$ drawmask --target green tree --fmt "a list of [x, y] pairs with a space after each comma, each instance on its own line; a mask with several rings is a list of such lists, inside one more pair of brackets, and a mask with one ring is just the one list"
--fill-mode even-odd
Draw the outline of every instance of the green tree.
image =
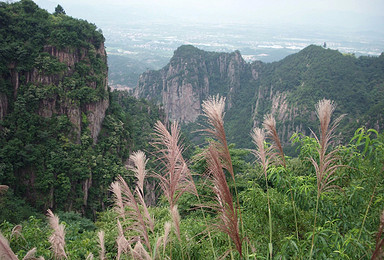
[[62, 6], [59, 4], [58, 4], [55, 9], [54, 15], [61, 15], [59, 14], [65, 15], [66, 13]]

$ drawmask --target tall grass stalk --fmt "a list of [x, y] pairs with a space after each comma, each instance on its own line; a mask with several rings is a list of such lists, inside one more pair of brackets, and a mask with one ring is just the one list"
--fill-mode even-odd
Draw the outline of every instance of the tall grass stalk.
[[363, 228], [364, 228], [364, 226], [368, 213], [370, 207], [374, 197], [375, 192], [377, 185], [378, 184], [376, 184], [373, 190], [369, 204], [368, 203], [367, 208], [365, 212], [361, 227], [359, 233], [357, 241], [359, 242]]
[[[212, 250], [213, 255], [214, 259], [217, 259], [216, 252], [215, 247], [214, 249], [213, 241], [211, 235], [211, 233], [209, 229], [207, 229], [208, 235], [208, 236]], [[200, 207], [200, 209], [202, 212], [203, 217], [205, 226], [208, 226], [205, 214], [204, 208], [202, 207]], [[199, 205], [202, 205], [200, 198], [200, 197], [197, 193], [197, 197]]]
[[[162, 165], [161, 174], [155, 173], [154, 175], [159, 179], [161, 188], [169, 204], [170, 213], [178, 240], [181, 244], [180, 223], [180, 216], [177, 207], [177, 203], [179, 199], [185, 192], [189, 192], [193, 194], [197, 195], [197, 191], [190, 171], [186, 162], [183, 157], [184, 147], [181, 143], [180, 138], [180, 130], [177, 122], [173, 122], [170, 127], [170, 132], [162, 122], [157, 121], [155, 125], [155, 138], [152, 144], [157, 150], [157, 158]], [[184, 259], [184, 252], [181, 253]], [[172, 246], [172, 241], [170, 241], [170, 242]]]
[[[236, 207], [238, 212], [242, 233], [244, 237], [245, 235], [244, 225], [243, 223], [240, 204], [232, 162], [229, 150], [224, 127], [225, 105], [225, 98], [218, 95], [216, 96], [212, 96], [203, 102], [202, 107], [203, 115], [207, 118], [207, 122], [210, 126], [202, 131], [207, 132], [210, 136], [214, 137], [216, 141], [209, 144], [214, 147], [217, 151], [223, 168], [227, 170], [230, 174], [232, 178], [235, 192], [236, 200]], [[249, 247], [246, 247], [247, 252]]]
[[319, 101], [316, 107], [316, 113], [320, 122], [320, 138], [311, 130], [318, 144], [317, 152], [318, 154], [318, 162], [312, 157], [309, 158], [315, 169], [317, 182], [317, 200], [316, 204], [312, 238], [311, 244], [310, 259], [312, 259], [314, 244], [314, 239], [316, 231], [316, 224], [319, 201], [322, 193], [338, 188], [342, 189], [333, 183], [338, 179], [335, 175], [336, 170], [345, 165], [337, 164], [338, 157], [336, 153], [340, 150], [336, 148], [327, 153], [329, 148], [332, 143], [332, 139], [334, 136], [334, 132], [344, 115], [339, 116], [331, 125], [331, 117], [335, 109], [334, 101], [324, 99]]
[[272, 147], [265, 148], [265, 133], [261, 128], [255, 127], [251, 133], [251, 136], [254, 144], [256, 145], [257, 149], [252, 151], [255, 156], [262, 166], [265, 179], [268, 209], [269, 223], [269, 242], [268, 246], [270, 259], [272, 259], [273, 255], [273, 249], [272, 236], [273, 232], [272, 228], [272, 217], [270, 201], [268, 185], [268, 179], [267, 172], [271, 159], [273, 158]]
[[[123, 209], [128, 206], [129, 210], [124, 211], [124, 216], [131, 220], [131, 224], [130, 228], [139, 233], [140, 237], [144, 239], [144, 242], [148, 249], [151, 250], [151, 245], [149, 239], [148, 226], [149, 228], [153, 227], [153, 221], [150, 216], [141, 212], [140, 207], [133, 194], [124, 179], [120, 176], [118, 176], [116, 181], [111, 184], [111, 191], [113, 192], [115, 199], [115, 204], [123, 204]], [[118, 212], [120, 212], [120, 206], [117, 206]], [[145, 205], [141, 205], [144, 209]]]
[[238, 221], [238, 215], [236, 210], [233, 204], [233, 199], [227, 183], [225, 174], [221, 162], [219, 153], [214, 145], [210, 145], [205, 152], [205, 157], [207, 162], [208, 170], [208, 176], [212, 184], [211, 188], [212, 188], [216, 198], [216, 203], [213, 207], [218, 213], [218, 223], [214, 224], [215, 228], [216, 227], [224, 233], [227, 234], [235, 245], [236, 249], [242, 258], [242, 241], [239, 230]]
[[[279, 156], [278, 156], [280, 163], [285, 169], [286, 170], [287, 169], [285, 157], [282, 145], [278, 134], [276, 128], [276, 121], [272, 114], [268, 114], [264, 119], [263, 123], [263, 127], [267, 130], [267, 134], [273, 141], [273, 145], [274, 149], [278, 152]], [[295, 222], [296, 234], [297, 241], [299, 240], [298, 231], [298, 224], [297, 219], [296, 208], [293, 193], [291, 182], [289, 179], [288, 182], [291, 198], [294, 215]]]
[[193, 194], [198, 194], [194, 184], [192, 176], [185, 160], [182, 155], [184, 148], [182, 144], [180, 144], [180, 130], [177, 122], [172, 122], [170, 133], [162, 122], [158, 121], [155, 125], [155, 139], [152, 144], [157, 150], [157, 158], [163, 166], [162, 174], [154, 174], [159, 179], [161, 188], [169, 203], [171, 209], [176, 205], [179, 198], [186, 192], [190, 192]]

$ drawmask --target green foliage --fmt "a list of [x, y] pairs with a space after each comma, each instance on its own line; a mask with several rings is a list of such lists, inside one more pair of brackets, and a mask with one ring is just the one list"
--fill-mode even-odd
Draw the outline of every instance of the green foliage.
[[65, 14], [64, 15], [66, 14], [65, 11], [61, 5], [57, 5], [55, 8], [54, 16], [55, 15]]
[[[343, 188], [343, 192], [335, 191], [322, 194], [318, 212], [313, 257], [317, 259], [327, 258], [336, 259], [358, 258], [369, 259], [375, 244], [374, 235], [379, 223], [379, 216], [383, 208], [384, 196], [382, 172], [384, 145], [384, 135], [371, 130], [359, 129], [348, 146], [339, 146], [340, 163], [353, 166], [340, 169], [338, 184]], [[287, 168], [271, 165], [268, 171], [268, 184], [273, 226], [273, 247], [274, 257], [284, 259], [309, 258], [309, 252], [311, 247], [312, 229], [317, 192], [316, 181], [312, 167], [304, 158], [316, 150], [316, 142], [305, 136], [297, 136], [300, 157], [287, 160]], [[201, 200], [190, 194], [184, 194], [179, 201], [181, 220], [181, 242], [172, 230], [169, 236], [169, 242], [164, 252], [161, 246], [161, 257], [171, 256], [175, 259], [198, 259], [204, 257], [213, 257], [207, 234], [209, 230], [217, 256], [228, 254], [229, 244], [226, 236], [209, 228], [214, 225], [215, 215], [209, 208], [210, 202], [213, 198], [212, 193], [200, 176], [204, 171], [204, 162], [198, 160], [191, 166], [195, 171], [200, 173], [196, 178], [197, 187]], [[269, 222], [265, 182], [260, 176], [261, 169], [255, 168], [246, 162], [248, 151], [231, 147], [231, 153], [235, 170], [237, 172], [236, 181], [239, 185], [242, 218], [247, 241], [243, 242], [249, 246], [248, 255], [263, 259], [267, 258], [269, 235], [267, 227]], [[105, 243], [108, 259], [115, 259], [117, 252], [115, 243], [118, 233], [116, 223], [117, 215], [114, 210], [109, 209], [98, 214], [97, 221], [94, 223], [73, 212], [59, 213], [60, 220], [66, 226], [66, 252], [72, 258], [84, 258], [91, 252], [98, 257], [97, 231], [101, 230], [105, 231]], [[20, 257], [33, 247], [38, 247], [38, 254], [47, 258], [51, 257], [47, 240], [50, 233], [44, 220], [30, 216], [29, 221], [21, 222], [23, 238], [10, 234], [14, 225], [6, 221], [0, 225], [1, 232], [9, 239], [12, 248]], [[155, 219], [155, 229], [150, 239], [153, 246], [163, 234], [164, 223], [171, 219], [167, 207], [160, 202], [156, 207], [150, 208], [150, 213]], [[288, 182], [290, 181], [296, 207], [299, 239], [295, 238], [296, 229]], [[196, 205], [205, 205], [205, 217]], [[232, 252], [235, 259], [237, 259], [236, 253]], [[122, 222], [124, 227], [129, 224]], [[256, 250], [252, 254], [252, 247]]]
[[[352, 137], [355, 130], [363, 125], [370, 128], [378, 129], [378, 125], [383, 125], [384, 100], [383, 91], [384, 77], [382, 72], [384, 65], [383, 54], [379, 57], [356, 57], [352, 55], [344, 55], [337, 50], [325, 49], [319, 46], [311, 45], [297, 53], [289, 56], [279, 62], [267, 63], [255, 62], [250, 64], [240, 61], [236, 63], [225, 63], [237, 54], [206, 52], [189, 45], [178, 47], [167, 66], [162, 71], [151, 71], [144, 74], [145, 78], [139, 82], [139, 88], [146, 86], [143, 90], [143, 97], [152, 99], [160, 103], [162, 99], [160, 86], [164, 83], [164, 72], [171, 68], [184, 68], [171, 75], [166, 81], [176, 80], [191, 83], [203, 100], [208, 97], [202, 95], [214, 95], [219, 94], [227, 97], [228, 102], [226, 111], [225, 124], [228, 140], [243, 148], [251, 148], [251, 140], [248, 134], [254, 126], [261, 126], [265, 115], [272, 112], [281, 119], [277, 127], [284, 145], [288, 145], [290, 136], [297, 130], [309, 135], [309, 128], [316, 132], [317, 127], [313, 120], [315, 116], [312, 109], [316, 102], [324, 98], [334, 100], [337, 106], [335, 113], [336, 117], [342, 114], [347, 114], [346, 118], [342, 121], [338, 130], [343, 133], [341, 142], [346, 142]], [[196, 129], [201, 122], [200, 118], [192, 125], [188, 125], [186, 129], [191, 130]], [[209, 88], [208, 92], [204, 89], [207, 78], [209, 82]], [[191, 139], [199, 141], [196, 134], [191, 134]], [[296, 155], [291, 147], [288, 155]]]

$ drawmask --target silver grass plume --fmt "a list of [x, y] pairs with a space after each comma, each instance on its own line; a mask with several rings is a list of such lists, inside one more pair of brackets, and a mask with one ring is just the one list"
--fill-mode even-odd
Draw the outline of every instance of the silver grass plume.
[[173, 205], [173, 206], [170, 210], [171, 217], [175, 228], [175, 232], [179, 240], [180, 241], [181, 241], [180, 228], [180, 215], [178, 210], [177, 205]]
[[122, 226], [119, 220], [117, 220], [118, 234], [116, 241], [118, 249], [116, 260], [117, 259], [119, 260], [123, 252], [124, 253], [128, 253], [129, 248], [130, 246], [130, 242], [125, 238]]
[[7, 185], [0, 185], [0, 195], [2, 195], [6, 193], [9, 188]]
[[236, 209], [234, 208], [232, 195], [229, 189], [223, 169], [218, 151], [215, 147], [211, 145], [208, 148], [205, 153], [205, 157], [207, 162], [208, 170], [208, 176], [212, 183], [212, 189], [216, 197], [216, 203], [213, 207], [218, 213], [218, 223], [213, 225], [223, 232], [228, 235], [235, 245], [236, 249], [242, 258], [242, 240], [240, 234], [238, 222], [238, 215]]
[[153, 232], [154, 228], [154, 221], [151, 217], [149, 213], [148, 208], [145, 202], [144, 197], [144, 182], [147, 175], [146, 166], [148, 160], [146, 157], [145, 153], [141, 151], [137, 151], [137, 152], [132, 153], [129, 160], [130, 164], [128, 165], [128, 169], [134, 172], [137, 180], [136, 184], [135, 193], [139, 204], [142, 205], [143, 212], [142, 213], [147, 221], [148, 224], [151, 231]]
[[105, 236], [105, 232], [102, 230], [101, 229], [98, 233], [98, 241], [100, 249], [99, 254], [99, 256], [100, 260], [106, 260], [106, 259], [105, 252], [106, 254], [105, 247], [105, 242], [104, 238]]
[[339, 150], [338, 147], [327, 153], [328, 148], [332, 143], [332, 139], [334, 136], [334, 132], [336, 128], [344, 116], [343, 114], [335, 120], [332, 124], [330, 124], [332, 115], [335, 109], [334, 102], [326, 99], [322, 99], [324, 100], [320, 100], [316, 106], [316, 113], [319, 119], [320, 123], [320, 138], [311, 130], [319, 146], [318, 150], [317, 148], [319, 159], [319, 163], [312, 157], [309, 158], [315, 168], [316, 175], [317, 179], [317, 183], [318, 195], [325, 191], [340, 187], [332, 184], [337, 179], [334, 175], [337, 169], [345, 166], [336, 163], [339, 158], [336, 154]]
[[196, 188], [193, 181], [192, 176], [185, 160], [182, 155], [184, 148], [182, 144], [180, 144], [180, 130], [177, 122], [173, 122], [169, 132], [162, 122], [158, 121], [155, 125], [155, 139], [152, 144], [157, 150], [157, 157], [161, 164], [163, 165], [162, 174], [154, 174], [159, 179], [161, 188], [169, 203], [171, 209], [176, 205], [178, 200], [184, 192], [189, 192], [193, 194], [197, 194]]
[[[114, 194], [115, 198], [115, 204], [117, 199], [122, 200], [117, 202], [123, 204], [123, 210], [126, 206], [129, 209], [126, 211], [124, 211], [124, 215], [132, 221], [131, 226], [130, 224], [130, 229], [139, 233], [140, 237], [144, 239], [144, 242], [150, 251], [151, 247], [149, 239], [148, 231], [148, 227], [154, 225], [150, 223], [152, 222], [152, 218], [146, 218], [142, 213], [133, 193], [131, 191], [124, 179], [120, 176], [118, 176], [116, 181], [111, 184], [111, 190]], [[118, 209], [121, 207], [119, 205]], [[121, 195], [121, 198], [118, 197]]]
[[140, 241], [138, 241], [135, 245], [133, 249], [131, 248], [133, 254], [133, 258], [135, 259], [146, 260], [152, 260], [151, 256], [149, 254]]
[[234, 182], [235, 182], [235, 178], [231, 158], [229, 151], [225, 132], [224, 127], [224, 121], [225, 97], [221, 97], [219, 95], [215, 96], [210, 96], [207, 100], [203, 101], [202, 108], [203, 114], [207, 119], [207, 121], [210, 126], [209, 128], [202, 130], [209, 134], [217, 140], [214, 143], [215, 147], [219, 153], [222, 164], [224, 168], [228, 170]]
[[49, 208], [47, 212], [48, 221], [50, 226], [53, 231], [52, 235], [49, 237], [49, 241], [51, 244], [51, 248], [53, 252], [55, 260], [56, 259], [63, 259], [63, 258], [67, 259], [67, 256], [65, 252], [65, 228], [63, 224], [59, 224], [59, 218], [55, 215], [53, 213]]
[[144, 181], [146, 177], [147, 173], [146, 169], [146, 165], [148, 161], [144, 152], [140, 151], [136, 151], [131, 154], [129, 158], [129, 163], [131, 164], [128, 164], [127, 168], [135, 173], [135, 176], [137, 180], [136, 185], [136, 186], [141, 193], [143, 193], [144, 185]]
[[0, 232], [0, 259], [14, 260], [18, 260], [17, 256], [14, 253], [10, 247], [8, 241]]
[[278, 153], [279, 155], [280, 162], [284, 167], [285, 168], [286, 167], [286, 163], [282, 145], [276, 129], [276, 121], [272, 114], [269, 114], [264, 117], [263, 126], [266, 130], [267, 135], [273, 140], [273, 146]]
[[32, 249], [27, 252], [27, 253], [23, 258], [23, 260], [34, 260], [36, 259], [35, 255], [37, 251], [37, 249], [36, 248], [32, 248]]

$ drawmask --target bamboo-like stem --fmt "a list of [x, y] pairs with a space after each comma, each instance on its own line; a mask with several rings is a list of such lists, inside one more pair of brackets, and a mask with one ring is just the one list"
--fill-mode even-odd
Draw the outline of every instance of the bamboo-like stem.
[[270, 203], [268, 184], [267, 170], [269, 166], [270, 160], [273, 155], [271, 152], [271, 147], [265, 148], [265, 133], [262, 129], [255, 127], [257, 128], [254, 128], [251, 134], [252, 140], [253, 138], [253, 143], [256, 145], [257, 149], [252, 151], [256, 157], [260, 162], [261, 165], [263, 169], [263, 173], [265, 178], [266, 191], [267, 195], [268, 213], [269, 219], [269, 233], [270, 237], [268, 246], [270, 257], [271, 260], [273, 256], [273, 251], [272, 236], [273, 232], [272, 227], [272, 215]]
[[[215, 260], [216, 258], [217, 260], [216, 252], [214, 248], [213, 241], [209, 230], [207, 230], [208, 234], [208, 235], [212, 249], [213, 255]], [[200, 207], [201, 210], [203, 215], [204, 223], [205, 221], [205, 226], [208, 226], [205, 215], [205, 212], [203, 208], [204, 207]], [[199, 205], [202, 205], [200, 198], [200, 197], [197, 193], [197, 197], [198, 199]]]
[[269, 243], [268, 247], [269, 249], [270, 259], [272, 259], [273, 250], [272, 237], [272, 218], [270, 202], [269, 196], [269, 192], [267, 178], [265, 179], [266, 183], [266, 187], [267, 199], [268, 208], [269, 224]]
[[[265, 116], [263, 123], [263, 127], [267, 130], [267, 134], [273, 141], [275, 150], [276, 150], [280, 157], [280, 160], [281, 164], [284, 168], [286, 171], [287, 167], [285, 157], [283, 149], [276, 127], [276, 121], [272, 114], [269, 114]], [[297, 240], [299, 240], [298, 233], [298, 225], [296, 213], [296, 208], [292, 190], [291, 180], [288, 180], [289, 187], [291, 198], [294, 215], [296, 231], [296, 236]]]
[[318, 206], [319, 202], [320, 194], [318, 194], [317, 197], [315, 212], [315, 216], [314, 221], [312, 237], [311, 247], [310, 256], [310, 260], [312, 259], [313, 250], [314, 246], [314, 240], [316, 229], [317, 214], [318, 210]]
[[364, 226], [368, 213], [369, 209], [374, 197], [375, 192], [377, 185], [378, 184], [376, 184], [373, 190], [370, 201], [365, 212], [365, 213], [362, 223], [359, 233], [358, 237], [357, 242], [359, 242], [361, 236], [362, 230]]

